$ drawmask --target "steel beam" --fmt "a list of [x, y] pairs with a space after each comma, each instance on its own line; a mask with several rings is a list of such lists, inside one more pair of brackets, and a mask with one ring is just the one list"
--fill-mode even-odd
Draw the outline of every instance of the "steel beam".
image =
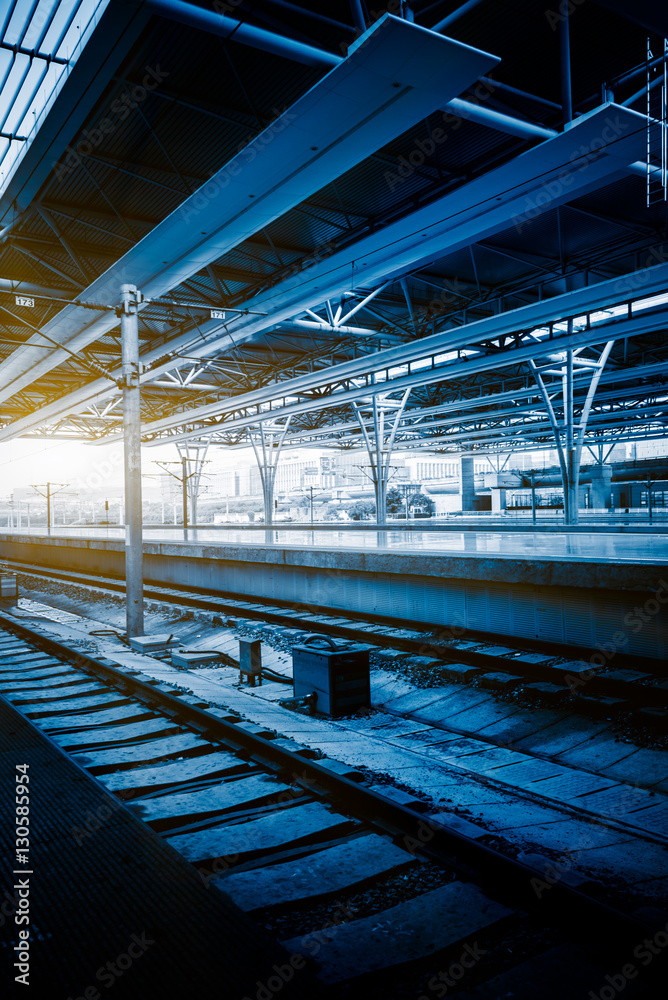
[[[340, 405], [380, 392], [399, 392], [408, 387], [446, 381], [499, 369], [505, 364], [514, 366], [545, 355], [548, 346], [544, 340], [526, 343], [503, 352], [470, 357], [437, 367], [428, 367], [394, 379], [326, 394], [322, 392], [316, 399], [273, 407], [266, 417], [274, 419], [291, 414]], [[144, 432], [151, 438], [164, 428], [163, 423], [171, 427], [193, 426], [193, 430], [171, 435], [170, 440], [185, 439], [196, 434], [200, 436], [258, 420], [258, 416], [237, 418], [214, 425], [196, 422], [203, 421], [202, 410], [209, 410], [209, 419], [227, 412], [237, 411], [245, 406], [258, 406], [257, 396], [266, 391], [274, 400], [278, 398], [293, 397], [301, 393], [293, 388], [300, 378], [262, 390], [188, 412], [182, 412], [176, 417], [145, 425]], [[626, 318], [576, 333], [556, 332], [549, 346], [561, 349], [599, 344], [609, 338], [622, 339], [664, 329], [668, 323], [668, 308], [654, 313], [643, 313], [630, 319]], [[337, 385], [345, 379], [338, 377], [339, 370], [352, 363], [346, 362], [327, 371], [327, 385]], [[99, 443], [108, 443], [117, 439], [114, 434]], [[323, 373], [319, 373], [319, 386], [323, 387]], [[155, 446], [162, 443], [157, 436], [152, 442]], [[367, 369], [372, 358], [366, 357]]]
[[[472, 323], [460, 328], [439, 333], [334, 366], [327, 371], [326, 382], [340, 381], [467, 346], [521, 330], [536, 328], [638, 298], [662, 292], [668, 279], [668, 264], [663, 264], [637, 275], [615, 278]], [[168, 417], [144, 427], [147, 432], [158, 431], [194, 420], [200, 420], [248, 405], [258, 405], [281, 396], [296, 395], [323, 385], [323, 372], [316, 372], [263, 388], [225, 402], [219, 402]], [[598, 328], [577, 334], [583, 344], [607, 339], [604, 323]], [[505, 356], [510, 360], [517, 352], [509, 350]], [[501, 353], [495, 355], [495, 365], [500, 365]], [[540, 343], [535, 348], [546, 349]]]
[[[81, 298], [91, 303], [111, 303], [124, 276], [131, 275], [148, 300], [166, 293], [260, 230], [434, 110], [445, 96], [456, 94], [498, 62], [497, 58], [386, 14], [351, 48], [348, 56], [244, 148], [195, 193], [84, 291]], [[115, 315], [68, 305], [44, 329], [52, 339], [78, 351], [114, 328]], [[53, 352], [43, 359], [32, 340], [0, 364], [0, 400], [7, 399], [64, 360], [64, 352]]]
[[480, 4], [483, 0], [469, 0], [435, 24], [431, 30], [438, 32], [442, 31], [454, 24], [458, 19]]
[[222, 13], [179, 0], [144, 0], [144, 9], [170, 20], [232, 40], [241, 44], [308, 65], [328, 70], [339, 64], [341, 57], [316, 47], [241, 21]]
[[[293, 275], [244, 302], [246, 308], [267, 313], [268, 317], [241, 317], [229, 325], [224, 337], [214, 337], [215, 324], [201, 324], [199, 330], [176, 340], [173, 347], [178, 350], [211, 333], [209, 342], [193, 347], [192, 354], [201, 356], [291, 318], [308, 308], [315, 308], [327, 298], [336, 299], [351, 287], [351, 277], [365, 287], [371, 287], [501, 231], [514, 224], [520, 231], [541, 213], [624, 175], [624, 164], [634, 160], [644, 145], [645, 117], [633, 112], [611, 105], [604, 105], [589, 116], [580, 117], [571, 129], [404, 218], [309, 267], [307, 281], [302, 273]], [[607, 156], [602, 132], [613, 127], [618, 137], [609, 144]]]
[[[216, 336], [221, 324], [211, 320], [142, 357], [145, 365], [172, 352], [186, 351], [194, 357], [204, 357], [290, 319], [310, 307], [316, 307], [327, 298], [335, 298], [350, 289], [352, 265], [366, 287], [387, 279], [389, 272], [399, 274], [508, 227], [514, 220], [521, 228], [540, 212], [623, 174], [623, 163], [635, 159], [644, 142], [645, 117], [613, 105], [605, 105], [588, 116], [583, 116], [567, 131], [426, 207], [310, 267], [306, 282], [303, 274], [294, 275], [248, 300], [243, 306], [269, 315], [241, 317], [228, 325], [229, 333]], [[105, 393], [104, 383], [92, 383], [80, 391], [44, 409], [38, 422], [70, 411], [79, 403]], [[600, 152], [601, 133], [611, 127], [619, 136], [611, 144], [614, 154], [611, 158]], [[26, 418], [0, 433], [0, 439], [21, 433], [38, 418]], [[408, 347], [401, 360], [416, 356], [414, 351], [430, 341], [428, 337]], [[598, 299], [600, 307], [614, 303], [614, 289], [623, 279], [615, 279], [609, 283], [611, 300]], [[542, 302], [543, 322], [560, 317]], [[150, 378], [169, 368], [169, 361], [154, 370]], [[639, 283], [651, 293], [651, 276]], [[625, 156], [621, 154], [624, 136], [628, 143]], [[508, 313], [491, 319], [504, 323]], [[377, 355], [382, 364], [386, 354]]]

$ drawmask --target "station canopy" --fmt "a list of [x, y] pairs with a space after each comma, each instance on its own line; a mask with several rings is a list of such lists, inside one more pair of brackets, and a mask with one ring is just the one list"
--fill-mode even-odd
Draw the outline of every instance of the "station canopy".
[[566, 31], [562, 9], [527, 0], [391, 4], [382, 12], [348, 0], [190, 3], [183, 0], [36, 0], [2, 0], [0, 15], [0, 442], [23, 436], [107, 443], [122, 435], [119, 304], [122, 284], [135, 284], [143, 296], [139, 315], [144, 444], [194, 440], [242, 448], [262, 423], [281, 432], [287, 444], [358, 448], [375, 415], [403, 405], [394, 444], [398, 449], [491, 454], [552, 447], [556, 429], [568, 420], [564, 386], [570, 379], [572, 418], [583, 443], [599, 456], [617, 443], [666, 436], [668, 281], [665, 90], [667, 13], [658, 4], [603, 2], [573, 5]]

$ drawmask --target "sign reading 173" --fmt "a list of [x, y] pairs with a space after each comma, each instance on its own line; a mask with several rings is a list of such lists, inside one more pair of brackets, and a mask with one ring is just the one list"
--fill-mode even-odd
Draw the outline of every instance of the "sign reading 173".
[[15, 297], [15, 302], [17, 306], [29, 307], [30, 308], [34, 307], [35, 303], [34, 298], [17, 295]]

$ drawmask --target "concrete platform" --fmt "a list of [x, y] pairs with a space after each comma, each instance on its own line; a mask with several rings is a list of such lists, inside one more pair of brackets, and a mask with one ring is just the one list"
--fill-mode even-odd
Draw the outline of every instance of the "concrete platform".
[[[272, 966], [286, 967], [291, 957], [221, 892], [207, 886], [189, 863], [128, 811], [125, 806], [9, 704], [0, 697], [0, 851], [3, 873], [0, 925], [5, 946], [0, 948], [0, 972], [6, 995], [18, 995], [24, 981], [11, 985], [24, 970], [13, 967], [20, 930], [30, 930], [28, 983], [36, 997], [84, 997], [96, 1000], [121, 978], [120, 996], [130, 999], [165, 996], [199, 996], [254, 997], [259, 986], [277, 975]], [[29, 764], [30, 813], [29, 864], [17, 861], [14, 829], [15, 765]], [[318, 995], [318, 989], [303, 966], [282, 984], [281, 997], [306, 1000]], [[14, 924], [15, 912], [28, 913], [29, 923]]]
[[[664, 660], [668, 657], [668, 538], [661, 536], [580, 535], [528, 533], [505, 536], [501, 533], [365, 532], [312, 532], [313, 543], [300, 546], [268, 529], [269, 544], [219, 544], [172, 542], [144, 542], [144, 568], [146, 583], [198, 589], [211, 596], [229, 594], [260, 600], [288, 602], [315, 612], [314, 629], [320, 609], [336, 609], [443, 627], [469, 629], [520, 642], [523, 638], [597, 650], [600, 645], [612, 652]], [[124, 578], [124, 541], [0, 534], [0, 558], [61, 571]]]

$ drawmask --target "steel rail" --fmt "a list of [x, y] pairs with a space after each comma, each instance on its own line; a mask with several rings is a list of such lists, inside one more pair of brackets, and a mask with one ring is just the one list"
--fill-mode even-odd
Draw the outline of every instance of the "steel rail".
[[[208, 734], [228, 747], [250, 753], [258, 763], [302, 775], [301, 783], [312, 795], [321, 789], [335, 800], [345, 802], [347, 811], [395, 835], [403, 834], [420, 844], [419, 833], [425, 821], [424, 814], [394, 801], [371, 789], [275, 743], [270, 739], [244, 731], [226, 719], [220, 710], [206, 710], [187, 703], [145, 676], [128, 674], [116, 668], [112, 661], [74, 650], [37, 628], [22, 623], [0, 611], [2, 625], [34, 645], [67, 662], [75, 661], [77, 667], [158, 707], [172, 718], [176, 717], [201, 735]], [[556, 881], [548, 895], [537, 901], [532, 882], [544, 877], [544, 872], [451, 828], [434, 824], [433, 836], [428, 845], [419, 845], [425, 855], [442, 864], [473, 865], [484, 889], [500, 892], [533, 912], [544, 914], [547, 922], [554, 921], [570, 933], [576, 931], [607, 946], [639, 939], [653, 929], [644, 919], [627, 913], [581, 888], [575, 888], [564, 881]]]

